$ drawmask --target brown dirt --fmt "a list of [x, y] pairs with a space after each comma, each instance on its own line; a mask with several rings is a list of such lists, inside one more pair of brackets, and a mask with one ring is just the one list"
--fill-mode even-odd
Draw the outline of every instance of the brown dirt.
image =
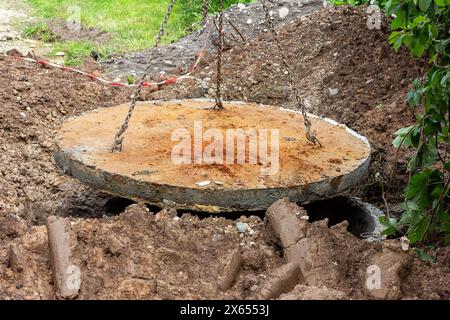
[[[82, 272], [81, 298], [91, 299], [106, 298], [172, 299], [193, 298], [254, 298], [270, 279], [273, 270], [278, 270], [286, 262], [279, 244], [266, 224], [256, 217], [242, 217], [236, 220], [219, 217], [201, 219], [188, 214], [178, 219], [169, 210], [155, 215], [149, 213], [144, 205], [133, 205], [117, 216], [111, 216], [111, 197], [86, 187], [61, 173], [52, 161], [53, 139], [64, 118], [100, 107], [112, 106], [126, 101], [130, 92], [110, 88], [61, 71], [45, 69], [6, 57], [0, 57], [0, 140], [0, 299], [29, 299], [52, 298], [54, 294], [49, 263], [46, 228], [40, 225], [49, 214], [69, 216], [77, 241], [73, 255]], [[343, 7], [323, 11], [284, 28], [282, 39], [298, 73], [299, 84], [310, 93], [310, 111], [339, 120], [369, 137], [374, 149], [373, 172], [385, 173], [387, 161], [394, 156], [390, 143], [394, 130], [411, 122], [412, 115], [403, 102], [408, 84], [417, 71], [417, 64], [404, 53], [395, 56], [386, 45], [386, 32], [366, 30], [363, 9]], [[324, 298], [450, 299], [449, 284], [450, 264], [448, 247], [435, 249], [437, 262], [422, 263], [412, 252], [402, 253], [397, 239], [371, 245], [346, 232], [343, 224], [328, 228], [326, 220], [310, 223], [306, 234], [308, 261], [318, 271], [281, 298], [299, 299]], [[227, 75], [239, 70], [239, 77], [226, 79], [228, 98], [288, 106], [293, 106], [281, 68], [274, 62], [275, 50], [260, 39], [249, 45], [246, 51], [235, 50], [226, 54]], [[218, 288], [218, 282], [230, 253], [238, 247], [241, 251], [241, 268], [231, 289], [223, 293]], [[146, 93], [146, 97], [182, 98], [201, 94], [194, 80], [153, 94]], [[386, 276], [380, 292], [366, 290], [366, 269], [373, 264], [379, 265]], [[394, 204], [399, 202], [399, 187], [405, 180], [401, 162], [395, 166], [398, 177], [390, 202]], [[236, 231], [236, 222], [246, 222], [253, 231], [241, 236]], [[205, 62], [195, 77], [207, 77], [214, 67]], [[337, 97], [329, 97], [328, 88], [339, 88]], [[374, 202], [381, 202], [378, 193], [366, 193]], [[205, 80], [209, 88], [203, 90], [213, 90], [211, 83]], [[84, 68], [89, 71], [93, 66], [88, 64]]]
[[83, 40], [94, 41], [97, 43], [103, 43], [110, 39], [111, 35], [106, 32], [92, 27], [80, 26], [80, 29], [70, 28], [67, 21], [58, 19], [51, 19], [46, 22], [50, 32], [54, 35], [55, 39], [62, 41], [76, 41]]
[[[111, 106], [127, 100], [127, 93], [119, 90], [103, 86], [55, 69], [44, 69], [32, 64], [12, 59], [14, 58], [0, 56], [0, 79], [5, 85], [0, 88], [1, 103], [0, 118], [1, 155], [0, 160], [0, 210], [14, 213], [31, 222], [42, 223], [44, 218], [50, 214], [101, 215], [107, 213], [101, 208], [108, 198], [102, 194], [89, 189], [74, 180], [65, 178], [55, 166], [53, 161], [54, 137], [63, 119], [98, 107]], [[94, 64], [84, 66], [88, 69]]]
[[[222, 218], [210, 218], [201, 220], [188, 214], [179, 218], [167, 210], [153, 215], [143, 203], [128, 207], [120, 216], [101, 219], [70, 219], [76, 243], [72, 253], [72, 262], [80, 267], [83, 279], [79, 299], [211, 299], [258, 298], [261, 290], [271, 290], [270, 281], [277, 277], [282, 277], [284, 258], [270, 239], [268, 227], [257, 217], [241, 217], [237, 221], [247, 223], [253, 231], [239, 236], [233, 221]], [[436, 263], [429, 266], [419, 262], [411, 250], [407, 253], [401, 252], [399, 240], [390, 240], [383, 244], [370, 244], [356, 238], [339, 225], [329, 228], [324, 220], [307, 225], [306, 261], [315, 271], [308, 274], [293, 291], [280, 296], [284, 299], [312, 299], [317, 297], [335, 299], [373, 299], [377, 298], [408, 299], [450, 299], [450, 293], [447, 287], [449, 266]], [[47, 233], [44, 226], [37, 226], [27, 229], [23, 221], [11, 216], [5, 216], [1, 218], [3, 234], [0, 244], [0, 297], [8, 299], [53, 299], [54, 295], [48, 254]], [[220, 288], [220, 279], [230, 253], [237, 248], [241, 251], [240, 268], [232, 287], [224, 292]], [[380, 265], [382, 276], [382, 288], [374, 292], [366, 288], [366, 269], [373, 264]]]

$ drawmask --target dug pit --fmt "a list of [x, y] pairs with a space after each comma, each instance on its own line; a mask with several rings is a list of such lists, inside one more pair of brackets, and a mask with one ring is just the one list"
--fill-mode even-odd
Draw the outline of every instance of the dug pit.
[[125, 136], [122, 153], [111, 153], [114, 136], [129, 109], [127, 104], [109, 108], [102, 108], [65, 121], [58, 135], [55, 156], [56, 162], [64, 171], [85, 183], [112, 194], [157, 205], [171, 204], [179, 208], [210, 212], [218, 212], [264, 210], [277, 200], [284, 197], [302, 203], [325, 198], [344, 192], [358, 183], [366, 174], [370, 159], [370, 147], [366, 139], [348, 128], [333, 121], [310, 115], [312, 125], [322, 145], [313, 145], [307, 142], [301, 113], [276, 107], [239, 102], [226, 102], [224, 110], [211, 110], [214, 103], [208, 100], [147, 101], [138, 103]]

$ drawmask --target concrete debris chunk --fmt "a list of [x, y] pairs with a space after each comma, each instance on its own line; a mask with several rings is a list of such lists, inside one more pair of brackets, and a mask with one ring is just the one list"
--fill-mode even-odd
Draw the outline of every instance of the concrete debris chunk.
[[48, 235], [49, 254], [51, 263], [54, 281], [56, 298], [61, 299], [74, 299], [78, 297], [81, 284], [81, 275], [80, 268], [72, 263], [71, 258], [71, 238], [70, 234], [71, 230], [71, 225], [69, 220], [61, 217], [50, 216], [47, 220], [46, 224]]
[[282, 21], [283, 20], [287, 17], [289, 13], [289, 9], [287, 7], [283, 7], [278, 10], [279, 17]]
[[278, 298], [281, 294], [289, 292], [298, 284], [301, 279], [301, 272], [298, 264], [294, 263], [288, 263], [278, 268], [273, 270], [268, 276], [268, 280], [260, 291], [259, 298], [264, 299], [273, 299]]
[[219, 280], [219, 288], [223, 291], [230, 289], [234, 283], [241, 266], [241, 253], [240, 248], [237, 248], [231, 252], [227, 258], [224, 265], [223, 269], [222, 274]]
[[307, 216], [306, 211], [295, 203], [291, 203], [288, 198], [283, 198], [272, 204], [267, 210], [266, 215], [273, 229], [280, 239], [283, 247], [285, 249], [293, 245], [306, 236], [307, 220], [298, 218], [302, 216]]
[[410, 263], [413, 256], [412, 251], [404, 252], [398, 245], [398, 240], [386, 240], [383, 244], [383, 250], [371, 258], [371, 265], [368, 265], [366, 279], [366, 290], [374, 297], [380, 299], [399, 299], [402, 295], [401, 289], [402, 281], [402, 276], [405, 269]]
[[24, 263], [24, 253], [22, 247], [14, 243], [9, 246], [9, 265], [14, 272], [21, 272], [23, 271]]

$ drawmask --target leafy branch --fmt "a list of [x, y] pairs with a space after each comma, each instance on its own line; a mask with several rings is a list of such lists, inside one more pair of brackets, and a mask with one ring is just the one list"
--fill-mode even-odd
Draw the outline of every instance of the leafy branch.
[[412, 244], [423, 241], [430, 235], [440, 233], [445, 234], [445, 244], [450, 243], [450, 224], [449, 203], [450, 175], [450, 162], [448, 150], [450, 146], [449, 129], [450, 123], [450, 0], [388, 0], [385, 6], [386, 14], [392, 16], [391, 28], [392, 32], [387, 40], [397, 52], [402, 46], [409, 49], [413, 56], [424, 59], [427, 72], [413, 82], [413, 87], [407, 96], [407, 102], [413, 109], [421, 111], [414, 126], [399, 129], [395, 134], [393, 145], [398, 148], [404, 147], [414, 149], [416, 153], [409, 159], [407, 168], [410, 173], [409, 183], [405, 190], [405, 201], [403, 205], [404, 212], [400, 218], [383, 217], [381, 221], [385, 226], [384, 234], [389, 235], [400, 232], [405, 232]]

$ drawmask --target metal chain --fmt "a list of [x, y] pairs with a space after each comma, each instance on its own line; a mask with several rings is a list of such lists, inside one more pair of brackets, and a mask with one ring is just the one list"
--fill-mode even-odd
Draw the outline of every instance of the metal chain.
[[222, 76], [221, 72], [222, 66], [222, 56], [224, 48], [224, 28], [223, 24], [224, 20], [224, 1], [220, 0], [219, 24], [218, 28], [219, 30], [219, 45], [217, 53], [217, 63], [216, 86], [216, 95], [215, 100], [216, 102], [214, 108], [219, 110], [223, 109], [222, 96], [221, 86], [222, 82]]
[[210, 0], [202, 0], [201, 3], [201, 8], [202, 22], [203, 24], [206, 20], [209, 13], [210, 5]]
[[265, 0], [260, 0], [265, 16], [267, 24], [274, 39], [282, 61], [283, 66], [287, 73], [289, 81], [290, 88], [294, 93], [297, 104], [301, 111], [304, 121], [306, 136], [307, 140], [322, 147], [322, 146], [316, 135], [316, 131], [311, 131], [311, 127], [312, 125], [307, 114], [304, 103], [301, 97], [293, 77], [293, 72], [291, 67], [281, 45], [278, 35], [273, 24], [271, 16]]
[[[140, 79], [132, 101], [125, 119], [115, 136], [114, 143], [112, 148], [112, 152], [121, 152], [125, 132], [127, 131], [131, 117], [136, 106], [137, 102], [141, 95], [143, 85], [152, 65], [153, 56], [152, 58], [151, 56], [147, 63], [146, 67], [142, 76]], [[162, 23], [158, 34], [156, 38], [155, 43], [152, 48], [153, 49], [157, 47], [160, 43], [169, 19], [174, 7], [176, 0], [171, 0], [169, 5], [164, 19]]]

